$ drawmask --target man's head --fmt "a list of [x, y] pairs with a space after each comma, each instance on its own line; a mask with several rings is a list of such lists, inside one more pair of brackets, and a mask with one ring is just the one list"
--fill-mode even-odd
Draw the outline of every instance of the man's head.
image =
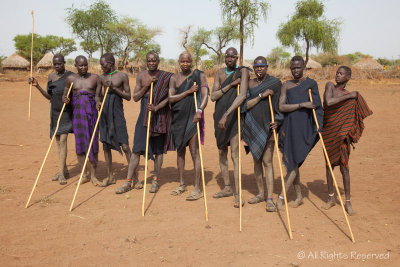
[[189, 72], [191, 71], [192, 63], [192, 58], [191, 54], [186, 51], [183, 51], [179, 56], [179, 63], [180, 67], [183, 72]]
[[253, 68], [258, 79], [264, 78], [265, 74], [266, 75], [268, 68], [268, 66], [266, 58], [262, 56], [258, 56], [254, 61], [253, 64]]
[[342, 84], [346, 83], [350, 80], [352, 73], [351, 68], [347, 66], [340, 66], [337, 71], [336, 73], [335, 80], [337, 84]]
[[295, 56], [291, 59], [290, 64], [290, 68], [293, 78], [297, 80], [302, 78], [305, 66], [305, 64], [304, 59], [300, 56]]
[[65, 71], [65, 61], [64, 56], [60, 54], [55, 54], [53, 58], [53, 68], [54, 68], [56, 72], [61, 73]]
[[103, 71], [106, 74], [113, 72], [115, 69], [115, 59], [113, 54], [111, 53], [105, 53], [100, 59], [100, 64]]
[[156, 71], [158, 69], [159, 61], [160, 63], [159, 56], [155, 51], [151, 51], [147, 53], [146, 58], [146, 62], [148, 70], [152, 71]]
[[238, 58], [238, 53], [236, 49], [232, 47], [231, 47], [227, 49], [225, 53], [225, 63], [228, 68], [235, 68]]
[[88, 70], [88, 62], [86, 57], [82, 55], [80, 55], [75, 58], [75, 66], [77, 69], [79, 75], [83, 76], [87, 74]]

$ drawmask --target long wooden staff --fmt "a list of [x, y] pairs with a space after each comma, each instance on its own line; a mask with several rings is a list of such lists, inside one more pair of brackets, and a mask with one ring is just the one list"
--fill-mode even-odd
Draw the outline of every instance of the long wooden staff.
[[[319, 130], [319, 126], [316, 115], [315, 109], [313, 107], [313, 113], [315, 122], [317, 129], [322, 145], [325, 157], [328, 164], [329, 169], [333, 179], [337, 194], [339, 198], [342, 209], [348, 226], [351, 236], [352, 242], [355, 243], [355, 241], [350, 224], [347, 216], [338, 186], [336, 180], [327, 152], [322, 136], [322, 135]], [[313, 102], [311, 91], [311, 89], [309, 89], [309, 97], [311, 102]]]
[[[199, 122], [196, 123], [197, 129], [198, 140], [199, 148], [200, 159], [201, 169], [202, 181], [204, 198], [205, 212], [205, 216], [207, 222], [208, 220], [208, 212], [206, 194], [205, 179], [204, 174], [204, 170], [202, 154], [201, 142], [200, 133], [200, 129]], [[197, 103], [197, 96], [195, 91], [194, 93], [195, 111], [196, 113], [198, 108]], [[194, 84], [196, 87], [196, 82]]]
[[[52, 137], [51, 141], [44, 159], [41, 166], [35, 182], [27, 202], [25, 208], [27, 208], [30, 202], [31, 198], [33, 194], [37, 184], [42, 171], [47, 159], [48, 155], [50, 151], [54, 140], [58, 131], [60, 120], [66, 105], [66, 103], [64, 103], [58, 118], [55, 130]], [[71, 85], [67, 93], [67, 97], [69, 96], [73, 83], [71, 83]]]
[[[147, 130], [146, 139], [146, 149], [144, 157], [145, 159], [145, 168], [144, 181], [144, 185], [143, 189], [144, 189], [143, 193], [142, 208], [142, 216], [144, 216], [145, 208], [145, 199], [146, 191], [147, 177], [148, 159], [148, 150], [149, 142], [150, 126], [151, 112], [149, 109], [148, 114]], [[150, 96], [149, 103], [152, 104], [153, 86], [153, 81], [151, 84], [150, 92]]]
[[[292, 233], [290, 220], [287, 202], [286, 195], [285, 184], [284, 179], [282, 166], [281, 159], [279, 154], [279, 150], [278, 143], [277, 134], [275, 129], [273, 129], [273, 132], [275, 144], [275, 148], [278, 160], [280, 171], [281, 180], [283, 191], [285, 205], [287, 218], [288, 222], [288, 226], [290, 239], [293, 239]], [[272, 123], [276, 122], [275, 121], [274, 118], [274, 114], [271, 99], [271, 95], [268, 96], [269, 100], [269, 103], [271, 119]]]
[[[34, 19], [33, 10], [31, 11], [32, 19], [32, 25], [31, 42], [31, 52], [30, 69], [30, 77], [32, 80], [33, 74], [33, 50], [34, 32]], [[29, 96], [28, 113], [28, 120], [30, 120], [31, 112], [31, 105], [32, 87], [32, 83], [30, 83]]]
[[[239, 205], [240, 227], [240, 231], [242, 231], [242, 189], [241, 170], [241, 133], [240, 114], [240, 107], [239, 105], [237, 109], [238, 113], [238, 148], [239, 164], [238, 168], [239, 176]], [[238, 83], [237, 90], [237, 94], [239, 97], [240, 91], [240, 86]]]
[[89, 147], [87, 152], [82, 170], [76, 189], [73, 199], [71, 203], [69, 211], [71, 212], [75, 201], [76, 196], [80, 186], [83, 175], [85, 171], [86, 166], [89, 156], [93, 142], [100, 119], [101, 115], [104, 105], [106, 98], [108, 93], [109, 87], [107, 87], [105, 93], [101, 106], [101, 107], [98, 113], [98, 116], [94, 129], [90, 142]]

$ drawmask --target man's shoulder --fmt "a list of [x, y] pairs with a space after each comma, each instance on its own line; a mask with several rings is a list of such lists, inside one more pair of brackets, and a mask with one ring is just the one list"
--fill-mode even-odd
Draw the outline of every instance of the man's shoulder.
[[53, 81], [56, 76], [56, 72], [54, 71], [55, 72], [51, 72], [48, 76], [48, 81]]
[[118, 71], [116, 74], [120, 77], [123, 78], [128, 78], [128, 75], [126, 73]]

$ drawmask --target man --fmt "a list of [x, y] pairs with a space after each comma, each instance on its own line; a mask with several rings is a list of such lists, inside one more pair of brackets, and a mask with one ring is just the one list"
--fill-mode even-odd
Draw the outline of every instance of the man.
[[[101, 82], [105, 92], [106, 88], [109, 87], [108, 94], [105, 101], [99, 125], [100, 131], [100, 140], [103, 144], [104, 155], [107, 166], [108, 178], [103, 181], [104, 186], [116, 183], [113, 173], [112, 166], [112, 156], [111, 149], [114, 149], [122, 154], [121, 147], [125, 154], [128, 164], [130, 163], [131, 151], [129, 145], [125, 116], [124, 118], [123, 99], [130, 101], [131, 96], [128, 77], [125, 73], [119, 72], [115, 69], [115, 59], [112, 53], [105, 53], [100, 60], [100, 64], [104, 74], [100, 76]], [[97, 109], [100, 108], [101, 103], [99, 101]], [[100, 95], [96, 96], [100, 99]]]
[[[282, 84], [278, 78], [267, 75], [268, 66], [266, 58], [259, 56], [254, 61], [253, 68], [257, 78], [250, 79], [246, 102], [242, 111], [246, 115], [243, 124], [243, 138], [248, 146], [246, 152], [250, 150], [253, 156], [254, 164], [254, 173], [258, 188], [259, 194], [254, 197], [249, 199], [248, 204], [255, 204], [265, 201], [265, 193], [263, 179], [263, 164], [265, 169], [265, 178], [267, 189], [267, 198], [266, 211], [271, 212], [277, 210], [273, 201], [273, 167], [272, 163], [274, 147], [274, 139], [271, 128], [277, 129], [278, 124], [283, 120], [283, 115], [279, 110], [279, 97]], [[268, 96], [271, 96], [271, 100], [274, 112], [274, 123], [272, 123]]]
[[[185, 161], [186, 147], [189, 146], [190, 153], [192, 158], [195, 172], [195, 176], [194, 191], [185, 200], [197, 200], [203, 197], [200, 188], [200, 174], [201, 170], [198, 139], [196, 123], [200, 121], [200, 131], [201, 143], [204, 144], [204, 118], [203, 113], [208, 101], [208, 86], [204, 73], [196, 69], [192, 72], [192, 56], [187, 52], [182, 52], [179, 57], [179, 64], [182, 71], [174, 74], [170, 79], [169, 102], [172, 107], [172, 121], [171, 128], [177, 153], [177, 162], [180, 181], [180, 185], [171, 193], [174, 195], [179, 195], [186, 191], [186, 187], [183, 176]], [[198, 109], [195, 109], [194, 92], [198, 92], [196, 101]]]
[[[332, 168], [339, 165], [342, 175], [346, 199], [345, 208], [349, 215], [355, 214], [350, 201], [350, 184], [349, 165], [350, 145], [357, 143], [360, 138], [364, 128], [363, 120], [373, 114], [360, 94], [356, 91], [350, 92], [346, 90], [346, 86], [351, 76], [351, 69], [346, 66], [340, 66], [337, 71], [335, 76], [336, 86], [331, 82], [327, 82], [324, 95], [324, 127], [322, 133], [329, 158]], [[323, 208], [328, 209], [335, 205], [336, 200], [335, 197], [332, 177], [328, 165], [326, 171], [329, 197]]]
[[[44, 97], [50, 100], [51, 107], [50, 108], [50, 138], [53, 137], [59, 116], [63, 105], [62, 96], [64, 91], [66, 78], [73, 73], [65, 70], [65, 63], [64, 56], [60, 54], [56, 54], [53, 58], [53, 67], [55, 71], [48, 75], [47, 91], [45, 91], [39, 84], [36, 78], [33, 77], [29, 79], [29, 83], [36, 87]], [[66, 165], [67, 151], [67, 141], [68, 133], [72, 133], [72, 112], [71, 105], [66, 105], [66, 106], [60, 120], [59, 128], [56, 134], [56, 139], [60, 164], [60, 168], [59, 173], [51, 180], [58, 181], [62, 185], [66, 184], [69, 177], [69, 173]]]
[[72, 106], [73, 112], [72, 125], [75, 137], [75, 144], [78, 160], [82, 168], [83, 168], [84, 161], [89, 148], [90, 141], [93, 134], [95, 135], [89, 155], [89, 168], [84, 173], [82, 183], [85, 183], [91, 180], [94, 185], [99, 186], [104, 186], [96, 177], [96, 171], [99, 147], [98, 140], [98, 130], [94, 134], [94, 129], [98, 116], [98, 112], [95, 104], [100, 102], [100, 98], [96, 97], [101, 89], [101, 81], [98, 75], [94, 74], [88, 72], [88, 63], [87, 58], [81, 55], [76, 57], [75, 64], [78, 74], [72, 74], [67, 77], [65, 84], [65, 88], [63, 98], [64, 103], [67, 103], [71, 100], [66, 96], [71, 83], [73, 83], [72, 90]]
[[[231, 156], [234, 167], [235, 193], [235, 198], [234, 207], [239, 208], [239, 186], [238, 182], [239, 174], [239, 160], [238, 151], [239, 147], [238, 132], [237, 109], [243, 102], [246, 98], [249, 75], [249, 70], [244, 67], [237, 67], [238, 54], [236, 48], [230, 47], [225, 51], [225, 60], [226, 68], [219, 69], [215, 75], [213, 89], [211, 95], [211, 100], [216, 102], [214, 116], [214, 121], [215, 135], [219, 152], [219, 162], [224, 183], [224, 189], [213, 196], [215, 198], [229, 197], [233, 195], [233, 191], [231, 187], [228, 169], [228, 161], [227, 156], [229, 145], [231, 148]], [[240, 85], [240, 94], [237, 96], [237, 86]]]
[[[138, 166], [139, 166], [140, 155], [145, 155], [146, 147], [146, 141], [148, 117], [148, 111], [151, 111], [149, 144], [148, 153], [150, 158], [154, 160], [154, 174], [152, 178], [152, 185], [150, 189], [150, 193], [156, 193], [159, 188], [159, 176], [163, 161], [163, 154], [170, 150], [173, 150], [170, 131], [171, 119], [171, 111], [168, 104], [168, 95], [169, 83], [172, 73], [167, 72], [157, 69], [160, 61], [158, 54], [152, 50], [146, 56], [147, 70], [139, 72], [137, 76], [136, 85], [133, 94], [133, 98], [135, 102], [141, 100], [141, 107], [139, 116], [136, 124], [133, 149], [133, 153], [129, 163], [127, 181], [116, 191], [117, 195], [131, 190], [134, 186], [137, 189], [141, 189], [142, 185], [139, 181], [137, 175]], [[153, 92], [152, 103], [149, 103], [149, 90], [153, 82]]]
[[[285, 180], [285, 184], [286, 192], [293, 183], [296, 194], [296, 199], [291, 206], [295, 208], [299, 206], [303, 203], [300, 182], [300, 176], [299, 169], [302, 164], [311, 150], [318, 141], [319, 137], [313, 115], [312, 109], [315, 109], [320, 129], [321, 130], [323, 126], [323, 112], [317, 84], [315, 80], [303, 76], [305, 66], [304, 59], [300, 56], [295, 56], [291, 59], [290, 68], [293, 79], [285, 82], [282, 87], [279, 102], [279, 109], [284, 115], [284, 119], [283, 124], [280, 130], [279, 141], [280, 149], [283, 155], [283, 161], [286, 165], [287, 173]], [[284, 210], [284, 198], [282, 192], [278, 198], [277, 205], [278, 209]], [[312, 89], [313, 102], [310, 102], [308, 89]]]

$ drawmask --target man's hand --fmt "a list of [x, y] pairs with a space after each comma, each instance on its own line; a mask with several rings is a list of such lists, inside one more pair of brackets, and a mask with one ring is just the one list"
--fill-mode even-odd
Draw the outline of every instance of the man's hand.
[[305, 102], [300, 104], [300, 108], [313, 109], [317, 108], [315, 107], [317, 106], [313, 103], [315, 102]]
[[200, 111], [196, 112], [193, 118], [193, 123], [196, 123], [200, 121], [202, 117], [202, 112], [198, 112]]
[[266, 91], [261, 94], [261, 95], [263, 99], [268, 97], [269, 95], [273, 96], [274, 95], [274, 91], [270, 89], [267, 89]]
[[33, 78], [29, 78], [28, 81], [29, 84], [32, 84], [32, 86], [37, 87], [38, 85], [38, 80], [37, 82], [36, 78], [32, 77]]
[[155, 113], [159, 110], [157, 105], [149, 104], [148, 107], [148, 111], [152, 111], [151, 112]]
[[270, 128], [276, 130], [277, 130], [278, 126], [279, 125], [275, 122], [271, 122], [270, 124]]
[[189, 94], [191, 94], [198, 91], [198, 87], [199, 88], [197, 84], [195, 85], [194, 85], [188, 90], [189, 92]]
[[240, 84], [241, 80], [241, 78], [239, 78], [237, 79], [230, 84], [231, 87], [234, 87]]
[[153, 76], [155, 77], [152, 77], [147, 85], [147, 87], [150, 87], [152, 82], [153, 83], [154, 83], [158, 80], [157, 77]]
[[224, 114], [218, 123], [218, 127], [223, 130], [227, 129], [225, 127], [225, 126], [227, 118], [227, 116], [228, 115]]
[[68, 96], [63, 96], [62, 101], [66, 104], [68, 104], [70, 102], [70, 98], [66, 97]]
[[356, 91], [352, 91], [354, 92], [349, 93], [350, 98], [355, 98], [353, 99], [357, 98], [358, 92]]
[[96, 109], [99, 111], [101, 107], [101, 102], [97, 102], [96, 105]]

